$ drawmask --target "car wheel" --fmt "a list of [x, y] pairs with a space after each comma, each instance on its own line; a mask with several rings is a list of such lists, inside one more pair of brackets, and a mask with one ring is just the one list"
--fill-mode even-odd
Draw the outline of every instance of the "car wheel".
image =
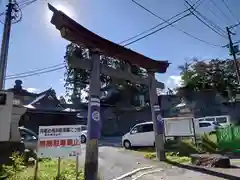
[[129, 140], [125, 140], [123, 144], [126, 149], [130, 149], [131, 148], [131, 144]]
[[81, 138], [81, 143], [86, 143], [86, 138], [87, 140], [86, 136], [82, 135]]

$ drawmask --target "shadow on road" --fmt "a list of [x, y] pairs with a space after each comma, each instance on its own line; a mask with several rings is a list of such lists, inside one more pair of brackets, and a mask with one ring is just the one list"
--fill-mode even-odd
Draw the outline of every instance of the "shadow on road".
[[121, 137], [105, 137], [101, 139], [100, 138], [99, 144], [100, 148], [101, 146], [116, 147], [122, 147], [121, 142]]
[[[232, 175], [219, 172], [214, 171], [209, 169], [206, 169], [202, 167], [198, 167], [194, 166], [181, 164], [167, 160], [166, 159], [166, 163], [170, 164], [177, 167], [190, 170], [199, 172], [213, 176], [223, 178], [229, 180], [240, 180], [240, 177], [239, 177]], [[239, 168], [235, 166], [234, 166], [231, 168]]]

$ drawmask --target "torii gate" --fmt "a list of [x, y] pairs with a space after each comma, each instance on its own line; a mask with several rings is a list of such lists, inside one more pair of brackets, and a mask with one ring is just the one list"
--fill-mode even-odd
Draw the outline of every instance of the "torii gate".
[[[76, 44], [83, 45], [91, 50], [90, 54], [91, 60], [85, 60], [75, 57], [69, 60], [70, 65], [74, 68], [86, 69], [91, 72], [90, 81], [90, 95], [88, 109], [88, 138], [86, 147], [85, 170], [85, 180], [97, 180], [98, 174], [98, 140], [100, 137], [101, 126], [100, 111], [100, 73], [113, 77], [128, 80], [135, 83], [148, 85], [150, 96], [150, 105], [152, 113], [152, 121], [154, 122], [155, 140], [156, 150], [158, 159], [161, 161], [165, 161], [164, 144], [164, 125], [161, 116], [156, 93], [156, 88], [164, 88], [164, 84], [156, 81], [154, 75], [155, 72], [161, 73], [165, 73], [169, 65], [168, 61], [157, 61], [140, 54], [103, 38], [90, 31], [82, 26], [62, 12], [57, 10], [56, 8], [49, 4], [48, 5], [53, 14], [51, 22], [60, 32], [62, 37], [67, 40]], [[148, 78], [143, 78], [132, 74], [128, 67], [123, 70], [118, 70], [107, 67], [100, 63], [100, 55], [103, 54], [120, 60], [124, 60], [131, 64], [133, 64], [145, 68], [148, 72]]]

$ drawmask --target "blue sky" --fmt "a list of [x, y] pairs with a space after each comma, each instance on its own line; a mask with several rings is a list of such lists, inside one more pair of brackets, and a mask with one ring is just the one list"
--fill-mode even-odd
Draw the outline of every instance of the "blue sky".
[[[47, 8], [47, 2], [51, 3], [64, 11], [81, 24], [90, 30], [108, 39], [118, 43], [161, 22], [161, 21], [137, 6], [130, 0], [48, 0], [50, 1], [40, 0], [23, 9], [23, 17], [22, 21], [12, 26], [11, 37], [9, 51], [7, 75], [14, 74], [62, 63], [65, 51], [65, 47], [69, 42], [61, 38], [59, 33], [49, 21], [51, 14]], [[187, 60], [193, 57], [197, 57], [200, 59], [223, 58], [228, 57], [228, 49], [219, 47], [214, 47], [203, 43], [194, 39], [171, 27], [169, 27], [147, 38], [129, 46], [129, 48], [155, 59], [164, 60], [168, 60], [171, 64], [166, 74], [162, 74], [157, 76], [159, 80], [165, 82], [168, 86], [173, 87], [177, 83], [179, 74], [178, 66], [182, 64]], [[30, 88], [42, 91], [51, 87], [55, 89], [58, 95], [64, 94], [64, 86], [63, 82], [64, 74], [64, 69], [58, 71], [22, 79], [24, 88]], [[224, 45], [228, 43], [228, 41], [215, 33], [198, 21], [193, 15], [178, 22], [176, 26], [200, 38], [215, 44]], [[184, 0], [136, 0], [141, 4], [150, 9], [161, 17], [166, 19], [186, 9], [184, 4]], [[236, 19], [233, 18], [228, 10], [224, 5], [221, 0], [213, 0], [230, 19], [225, 18], [221, 13], [209, 0], [205, 0], [198, 10], [208, 18], [224, 29], [228, 25], [236, 24]], [[232, 0], [224, 0], [228, 5], [237, 18], [240, 19], [240, 15], [237, 8], [240, 7], [240, 1]], [[6, 80], [6, 88], [12, 87], [15, 80]], [[3, 11], [7, 0], [2, 0], [0, 6], [0, 10]], [[240, 40], [240, 35], [235, 35], [234, 40]], [[1, 25], [0, 32], [2, 34], [3, 25]], [[215, 12], [216, 16], [208, 9], [210, 9]], [[240, 27], [235, 30], [237, 34]], [[17, 0], [19, 3], [24, 0]], [[5, 17], [1, 17], [2, 22]], [[194, 2], [197, 0], [190, 0]]]

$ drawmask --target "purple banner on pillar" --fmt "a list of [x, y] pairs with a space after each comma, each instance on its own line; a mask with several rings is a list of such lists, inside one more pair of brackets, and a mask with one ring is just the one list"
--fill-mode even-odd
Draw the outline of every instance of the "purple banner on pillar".
[[156, 130], [158, 135], [163, 134], [164, 134], [164, 129], [165, 131], [164, 127], [164, 123], [163, 119], [161, 115], [160, 108], [160, 106], [156, 104], [156, 105], [153, 106], [154, 112], [155, 112], [156, 124], [157, 129]]
[[90, 141], [92, 139], [99, 139], [101, 135], [101, 124], [100, 107], [100, 102], [99, 98], [94, 98], [96, 97], [92, 98], [91, 99], [89, 103], [90, 103], [90, 116], [91, 124], [90, 128], [91, 128], [89, 132], [88, 133]]
[[164, 134], [164, 129], [165, 131], [164, 126], [164, 121], [162, 117], [160, 112], [156, 113], [156, 118], [157, 132], [158, 135]]

